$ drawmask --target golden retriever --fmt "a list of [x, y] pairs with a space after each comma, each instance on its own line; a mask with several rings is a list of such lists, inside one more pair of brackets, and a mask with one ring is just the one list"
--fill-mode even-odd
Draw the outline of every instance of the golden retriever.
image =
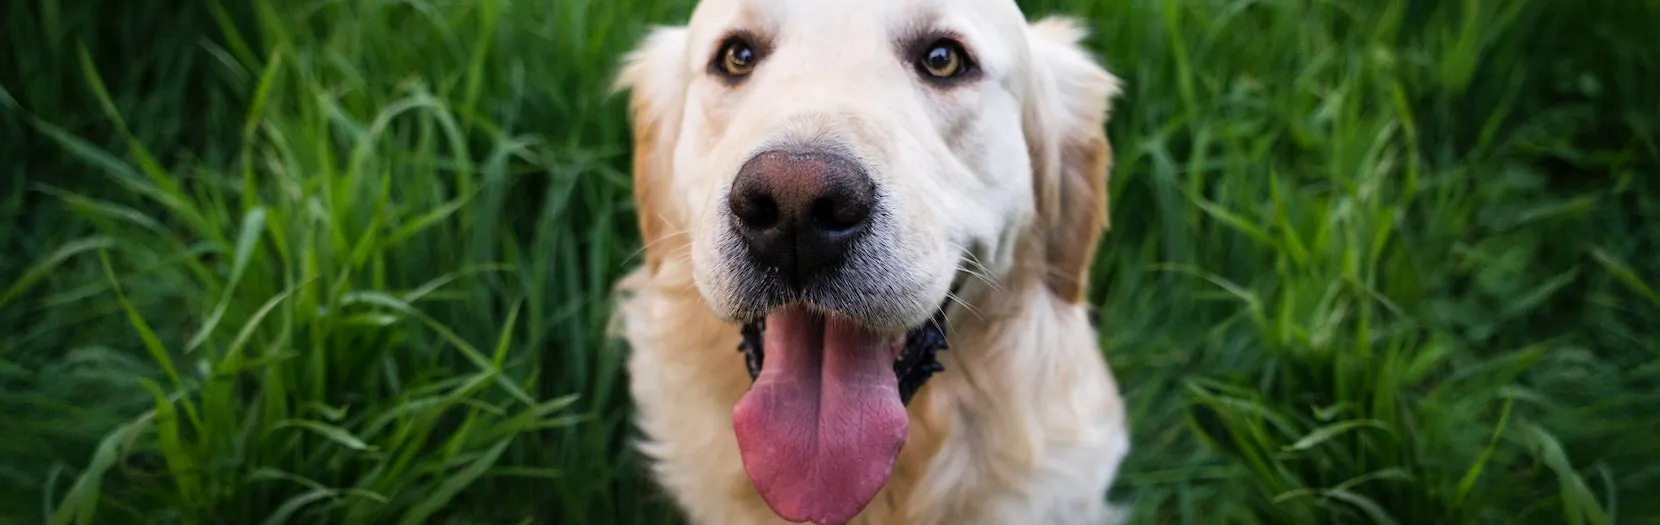
[[1068, 17], [1029, 22], [1013, 0], [703, 0], [684, 26], [655, 28], [625, 60], [616, 85], [629, 93], [634, 140], [634, 185], [645, 263], [618, 284], [617, 332], [631, 350], [627, 363], [644, 453], [658, 482], [695, 524], [728, 525], [788, 523], [1068, 525], [1106, 523], [1114, 516], [1105, 494], [1129, 448], [1123, 404], [1084, 301], [1089, 269], [1107, 220], [1106, 184], [1112, 156], [1104, 128], [1119, 82], [1078, 44], [1085, 32]]

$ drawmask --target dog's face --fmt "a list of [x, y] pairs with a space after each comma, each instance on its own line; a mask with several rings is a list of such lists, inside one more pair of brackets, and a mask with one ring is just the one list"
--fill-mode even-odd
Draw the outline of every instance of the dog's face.
[[[736, 322], [767, 320], [767, 361], [754, 388], [798, 389], [811, 376], [814, 392], [741, 402], [734, 420], [750, 473], [773, 508], [792, 520], [849, 518], [875, 490], [870, 486], [820, 486], [791, 491], [770, 478], [789, 477], [750, 450], [779, 448], [804, 426], [823, 427], [833, 390], [891, 388], [892, 378], [859, 379], [893, 361], [899, 339], [935, 316], [966, 274], [1007, 284], [1043, 285], [1070, 301], [1078, 300], [1106, 211], [1105, 183], [1110, 154], [1102, 128], [1117, 81], [1076, 45], [1083, 33], [1065, 19], [1029, 24], [1012, 0], [704, 0], [685, 27], [657, 29], [629, 59], [619, 83], [632, 91], [636, 198], [650, 267], [689, 264], [698, 291], [717, 316]], [[846, 417], [871, 423], [838, 440], [882, 451], [864, 463], [834, 467], [846, 471], [882, 470], [880, 456], [898, 448], [876, 434], [903, 439], [904, 410], [879, 399], [885, 408], [849, 412]], [[823, 451], [798, 450], [770, 463], [814, 464]], [[818, 422], [786, 421], [795, 409], [812, 410]], [[824, 506], [785, 501], [811, 492]]]

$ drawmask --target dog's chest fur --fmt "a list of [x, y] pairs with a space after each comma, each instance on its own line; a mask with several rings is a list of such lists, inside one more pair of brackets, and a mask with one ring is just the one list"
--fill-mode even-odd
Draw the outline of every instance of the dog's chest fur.
[[[951, 349], [939, 355], [945, 366], [911, 402], [909, 435], [888, 483], [853, 524], [1098, 524], [1113, 521], [1103, 497], [1128, 448], [1123, 409], [1112, 375], [1097, 350], [1095, 334], [1081, 308], [1055, 299], [1037, 287], [1019, 287], [995, 308], [963, 313], [965, 321], [952, 323]], [[751, 384], [738, 349], [739, 329], [712, 316], [684, 271], [665, 264], [654, 277], [641, 268], [620, 283], [619, 331], [629, 346], [628, 368], [641, 436], [638, 448], [651, 462], [656, 481], [678, 503], [692, 523], [741, 525], [782, 524], [756, 493], [744, 472], [732, 428], [732, 409]]]

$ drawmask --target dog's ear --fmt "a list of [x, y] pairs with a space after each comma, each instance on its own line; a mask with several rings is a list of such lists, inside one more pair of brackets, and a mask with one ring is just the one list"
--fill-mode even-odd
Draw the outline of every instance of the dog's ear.
[[1105, 130], [1112, 98], [1119, 94], [1119, 80], [1097, 62], [1079, 43], [1086, 32], [1069, 18], [1053, 17], [1031, 23], [1028, 33], [1032, 57], [1029, 88], [1024, 109], [1025, 138], [1032, 157], [1037, 217], [1035, 236], [1043, 252], [1043, 283], [1065, 301], [1080, 302], [1088, 289], [1088, 276], [1101, 235], [1109, 226], [1107, 184], [1113, 156]]
[[674, 243], [663, 242], [679, 225], [679, 214], [673, 200], [664, 196], [671, 184], [673, 153], [680, 124], [686, 83], [683, 61], [688, 32], [682, 27], [660, 27], [652, 30], [637, 48], [626, 56], [614, 87], [615, 91], [629, 91], [628, 110], [633, 139], [633, 192], [636, 203], [638, 225], [644, 244], [645, 260], [648, 271], [654, 273]]

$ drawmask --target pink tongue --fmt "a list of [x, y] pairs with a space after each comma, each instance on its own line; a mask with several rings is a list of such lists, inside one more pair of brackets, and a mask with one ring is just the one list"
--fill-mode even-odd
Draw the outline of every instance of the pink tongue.
[[842, 523], [853, 519], [885, 484], [907, 434], [908, 418], [897, 391], [897, 382], [892, 368], [895, 346], [882, 337], [835, 316], [826, 317], [792, 305], [766, 318], [763, 367], [754, 384], [734, 409], [733, 423], [745, 468], [760, 495], [778, 515], [791, 522]]

